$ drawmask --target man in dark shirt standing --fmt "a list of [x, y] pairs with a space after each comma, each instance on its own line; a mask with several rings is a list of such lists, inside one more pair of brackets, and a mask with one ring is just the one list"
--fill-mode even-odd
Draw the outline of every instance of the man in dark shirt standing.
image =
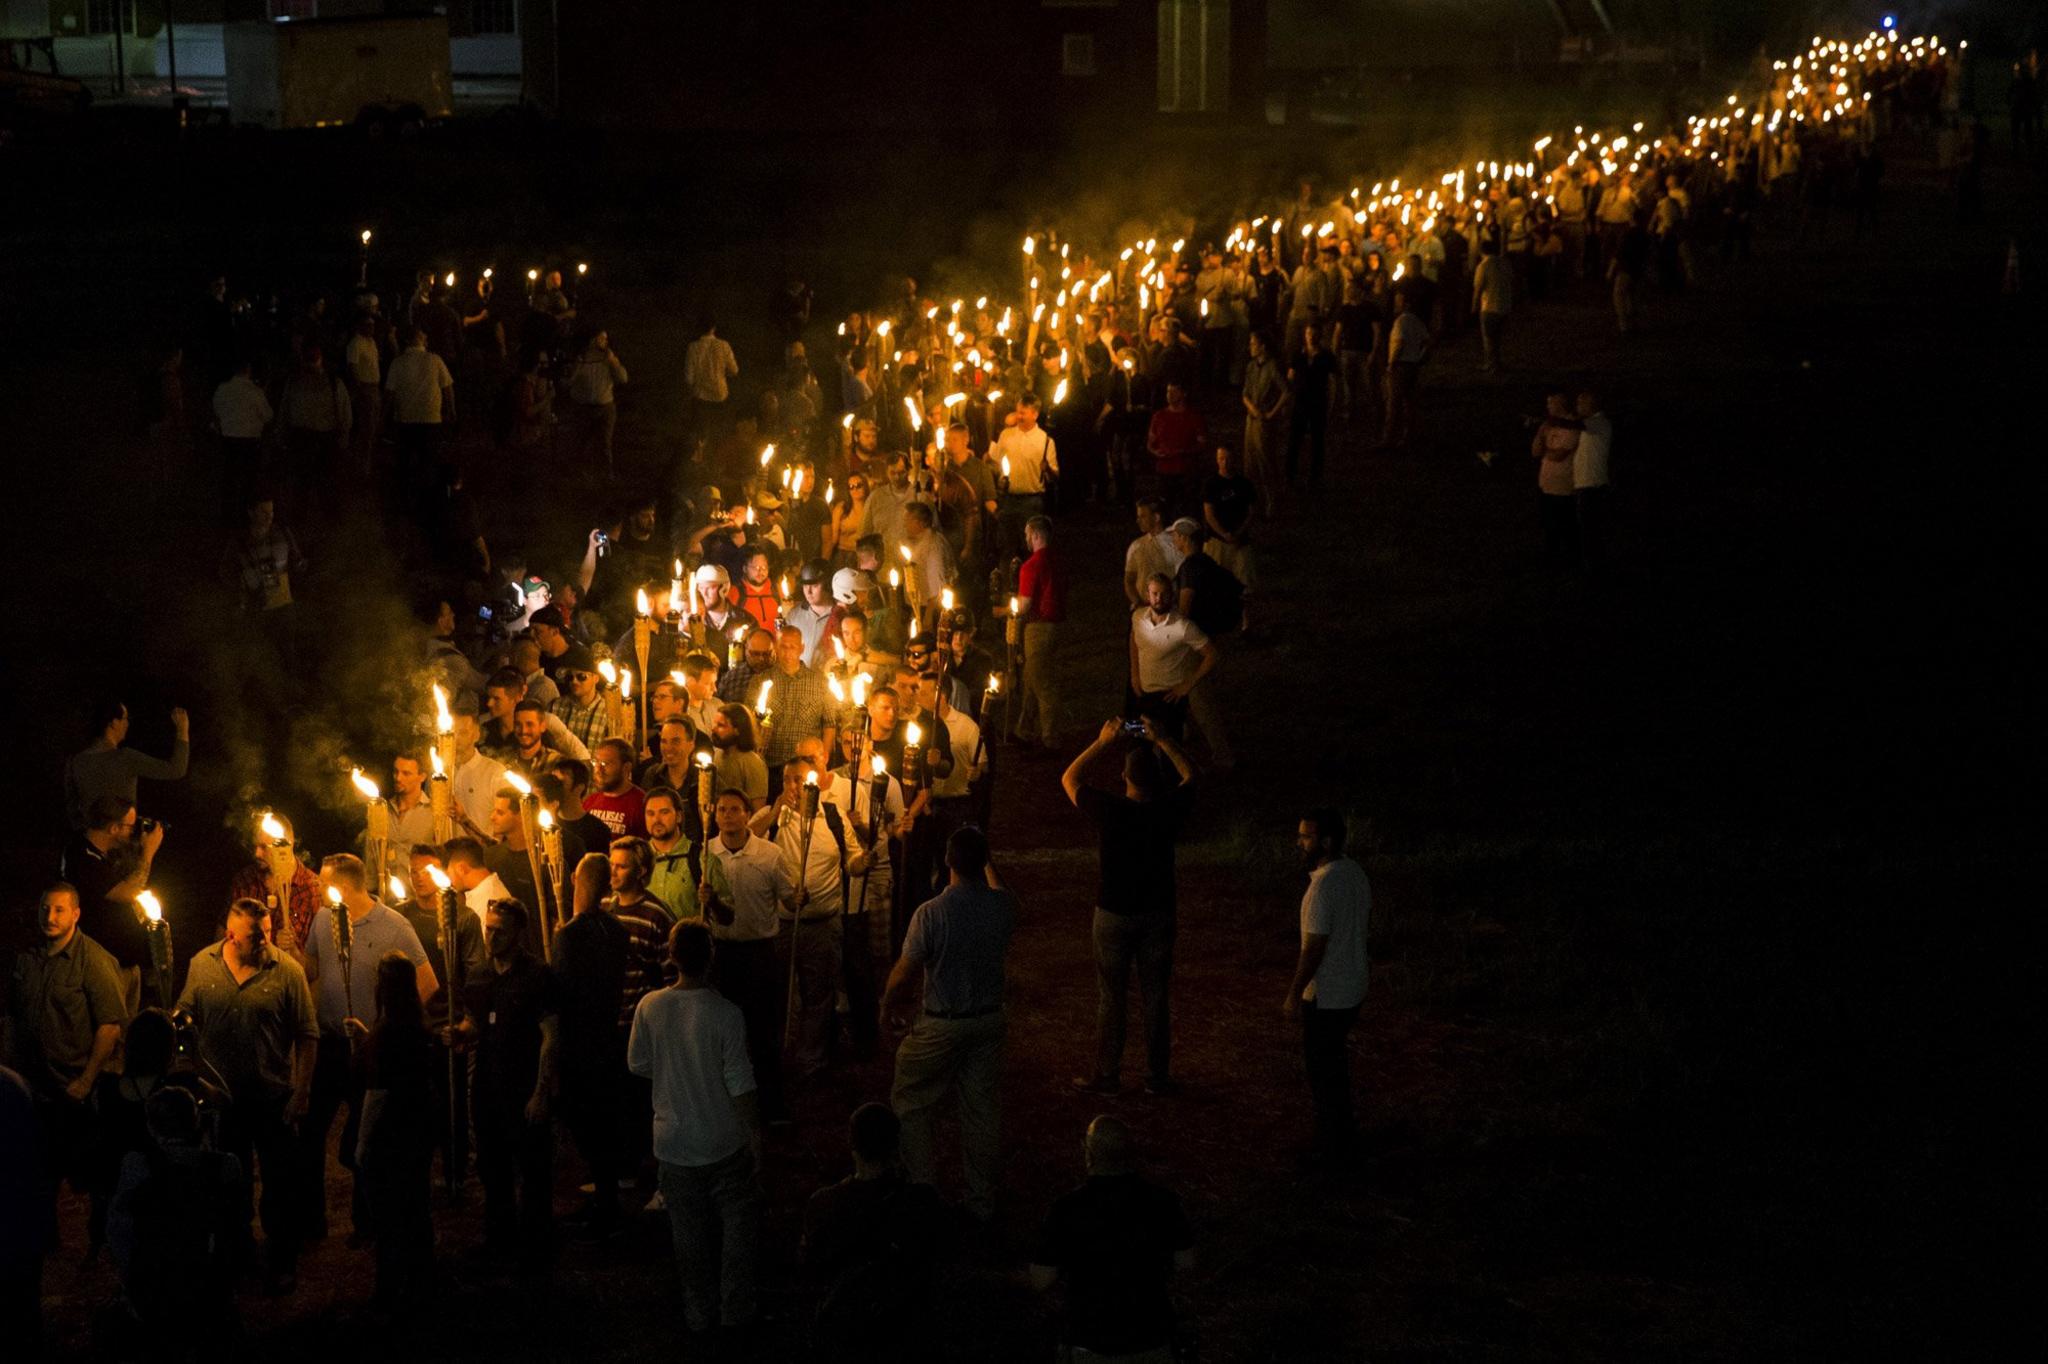
[[1289, 368], [1289, 384], [1293, 404], [1286, 453], [1286, 475], [1291, 486], [1297, 483], [1301, 446], [1309, 446], [1309, 482], [1318, 484], [1322, 480], [1329, 408], [1337, 368], [1335, 358], [1327, 348], [1321, 324], [1311, 323], [1303, 330], [1304, 346]]
[[[1117, 1094], [1126, 1033], [1126, 997], [1131, 967], [1136, 965], [1143, 1006], [1148, 1068], [1145, 1089], [1153, 1095], [1169, 1095], [1179, 1088], [1170, 1075], [1170, 983], [1176, 923], [1175, 843], [1185, 815], [1194, 770], [1183, 752], [1146, 717], [1139, 721], [1145, 742], [1125, 753], [1121, 796], [1083, 784], [1087, 766], [1125, 733], [1122, 720], [1106, 720], [1096, 740], [1073, 761], [1061, 778], [1068, 799], [1096, 825], [1100, 841], [1100, 874], [1092, 932], [1098, 973], [1098, 1050], [1093, 1076], [1076, 1078], [1077, 1088], [1101, 1094]], [[1168, 779], [1161, 757], [1176, 773]]]
[[552, 1226], [552, 1116], [557, 1090], [557, 999], [553, 973], [523, 947], [528, 910], [515, 899], [492, 903], [486, 915], [485, 936], [491, 955], [491, 970], [480, 980], [468, 984], [467, 1012], [457, 1033], [477, 1049], [474, 1116], [479, 1173], [485, 1189], [485, 1245], [492, 1252], [515, 1254], [521, 1270], [542, 1269], [549, 1255]]
[[1034, 1287], [1044, 1291], [1063, 1279], [1067, 1288], [1062, 1323], [1062, 1344], [1091, 1358], [1117, 1359], [1125, 1364], [1171, 1364], [1174, 1323], [1168, 1287], [1174, 1273], [1194, 1266], [1193, 1236], [1177, 1196], [1135, 1173], [1135, 1153], [1129, 1130], [1120, 1119], [1104, 1114], [1089, 1124], [1085, 1143], [1087, 1182], [1055, 1202], [1028, 1270]]
[[629, 955], [636, 951], [629, 929], [604, 906], [610, 871], [604, 859], [590, 853], [574, 871], [573, 918], [555, 931], [550, 959], [559, 984], [564, 1121], [590, 1169], [593, 1193], [578, 1221], [591, 1236], [608, 1235], [621, 1221], [618, 1190], [628, 1138], [625, 1132], [625, 1034], [620, 1025], [621, 1004], [626, 995]]
[[[60, 873], [76, 890], [81, 929], [114, 958], [124, 974], [124, 991], [130, 1013], [138, 1006], [140, 985], [149, 961], [147, 937], [135, 896], [148, 887], [152, 862], [164, 838], [164, 826], [152, 820], [144, 827], [131, 800], [116, 796], [96, 797], [86, 810], [86, 830], [70, 842], [64, 853]], [[166, 1006], [169, 1000], [152, 1000]]]
[[59, 1179], [68, 1178], [81, 1190], [90, 1168], [93, 1122], [88, 1101], [101, 1072], [113, 1058], [128, 1012], [122, 996], [119, 969], [107, 950], [81, 930], [80, 893], [68, 883], [57, 882], [44, 891], [36, 917], [36, 939], [15, 954], [5, 981], [6, 1012], [0, 1014], [0, 1063], [17, 1072], [29, 1087], [42, 1142], [41, 1195], [52, 1207]]
[[850, 1125], [855, 1174], [812, 1195], [803, 1218], [802, 1253], [804, 1266], [827, 1283], [818, 1311], [816, 1337], [834, 1359], [877, 1360], [926, 1357], [924, 1330], [933, 1265], [941, 1253], [946, 1206], [931, 1185], [909, 1182], [899, 1164], [900, 1122], [884, 1104], [866, 1102], [853, 1112]]

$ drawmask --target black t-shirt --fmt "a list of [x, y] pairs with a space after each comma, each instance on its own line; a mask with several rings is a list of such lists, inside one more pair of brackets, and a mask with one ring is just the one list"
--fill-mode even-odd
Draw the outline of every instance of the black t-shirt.
[[630, 946], [628, 931], [618, 919], [608, 913], [584, 913], [557, 930], [554, 938], [552, 964], [557, 980], [563, 1047], [573, 1069], [585, 1057], [611, 1060], [617, 1048], [619, 1007]]
[[1099, 878], [1096, 906], [1108, 912], [1131, 915], [1173, 912], [1176, 906], [1174, 846], [1186, 809], [1187, 783], [1181, 783], [1153, 800], [1138, 803], [1122, 795], [1083, 786], [1078, 806], [1099, 831]]
[[537, 1078], [541, 1044], [540, 1021], [558, 1012], [558, 989], [552, 971], [540, 961], [523, 953], [504, 973], [490, 968], [482, 980], [470, 982], [465, 1003], [480, 1033], [478, 1072], [480, 1084], [501, 1101], [522, 1104], [532, 1092]]
[[1202, 490], [1202, 502], [1214, 510], [1215, 520], [1231, 535], [1237, 535], [1250, 518], [1257, 499], [1257, 491], [1253, 483], [1243, 476], [1228, 477], [1218, 474], [1205, 479]]
[[[1226, 634], [1238, 624], [1237, 612], [1241, 611], [1241, 593], [1231, 587], [1234, 577], [1205, 552], [1198, 551], [1183, 560], [1175, 576], [1175, 591], [1192, 590], [1191, 610], [1187, 613], [1197, 626], [1212, 637]], [[1229, 620], [1219, 618], [1226, 612], [1232, 613]]]
[[1345, 303], [1337, 309], [1337, 321], [1340, 329], [1339, 340], [1345, 351], [1369, 352], [1373, 347], [1374, 327], [1377, 320], [1376, 311], [1368, 303]]
[[929, 1289], [932, 1266], [942, 1251], [948, 1219], [945, 1204], [933, 1188], [894, 1174], [871, 1180], [849, 1178], [814, 1193], [804, 1212], [803, 1255], [806, 1267], [831, 1281], [817, 1313], [820, 1333], [843, 1345], [876, 1344], [891, 1339], [918, 1316]]
[[[438, 905], [421, 906], [417, 901], [408, 901], [401, 911], [418, 938], [439, 983], [435, 999], [430, 1002], [430, 1012], [437, 1020], [445, 1011], [445, 995], [452, 978], [448, 968], [442, 941], [442, 922]], [[465, 993], [490, 970], [479, 918], [465, 906], [459, 906], [455, 915], [457, 942], [463, 968], [462, 981]]]
[[1171, 1343], [1174, 1320], [1168, 1290], [1175, 1253], [1192, 1247], [1192, 1235], [1177, 1196], [1134, 1175], [1091, 1176], [1084, 1185], [1055, 1201], [1032, 1262], [1060, 1269], [1066, 1288], [1065, 1337], [1068, 1344], [1111, 1355], [1141, 1352]]
[[108, 899], [108, 892], [129, 876], [136, 866], [141, 852], [133, 845], [118, 845], [103, 855], [82, 836], [76, 836], [66, 845], [61, 868], [62, 877], [76, 888], [81, 908], [80, 929], [106, 949], [122, 966], [147, 968], [149, 961], [148, 938], [133, 902]]
[[1329, 350], [1323, 349], [1311, 355], [1304, 352], [1294, 360], [1289, 377], [1292, 395], [1298, 403], [1319, 404], [1327, 400], [1330, 384], [1335, 372], [1335, 358]]
[[[572, 869], [585, 853], [607, 854], [614, 835], [610, 827], [594, 815], [586, 811], [581, 817], [564, 825], [565, 837], [565, 865]], [[573, 834], [581, 850], [573, 860], [569, 860], [566, 843], [566, 838]]]

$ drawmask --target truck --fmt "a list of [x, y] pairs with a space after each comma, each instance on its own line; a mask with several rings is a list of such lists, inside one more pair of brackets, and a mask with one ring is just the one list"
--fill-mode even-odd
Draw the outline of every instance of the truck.
[[234, 123], [272, 129], [359, 126], [373, 134], [414, 132], [430, 119], [447, 118], [452, 111], [449, 35], [445, 16], [351, 17], [229, 23], [223, 28], [229, 117]]

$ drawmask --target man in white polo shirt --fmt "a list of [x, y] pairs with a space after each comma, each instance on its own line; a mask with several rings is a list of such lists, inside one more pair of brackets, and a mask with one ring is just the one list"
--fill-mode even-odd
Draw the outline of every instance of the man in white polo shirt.
[[1164, 733], [1175, 742], [1183, 740], [1189, 696], [1196, 684], [1214, 668], [1219, 656], [1215, 645], [1197, 625], [1174, 609], [1174, 583], [1163, 573], [1155, 573], [1145, 582], [1146, 606], [1133, 612], [1129, 648], [1129, 693], [1126, 706], [1127, 719], [1149, 715]]
[[777, 963], [777, 944], [782, 910], [796, 906], [796, 889], [777, 844], [750, 831], [752, 807], [746, 794], [730, 788], [718, 794], [714, 808], [716, 835], [708, 841], [704, 880], [697, 896], [717, 945], [719, 964], [715, 982], [720, 992], [738, 1006], [746, 1022], [749, 1055], [761, 1092], [761, 1110], [768, 1123], [786, 1123], [780, 1059], [786, 980]]
[[1300, 818], [1296, 842], [1310, 879], [1300, 907], [1301, 949], [1284, 1007], [1285, 1013], [1301, 1020], [1305, 1068], [1314, 1110], [1318, 1153], [1327, 1158], [1341, 1158], [1349, 1153], [1356, 1135], [1346, 1040], [1365, 998], [1367, 981], [1367, 923], [1371, 900], [1370, 882], [1357, 862], [1343, 855], [1346, 830], [1342, 814], [1333, 808], [1315, 808]]

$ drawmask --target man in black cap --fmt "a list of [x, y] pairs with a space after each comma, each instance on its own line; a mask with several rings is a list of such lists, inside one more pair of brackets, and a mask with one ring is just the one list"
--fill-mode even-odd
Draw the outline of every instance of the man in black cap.
[[541, 654], [540, 667], [559, 684], [559, 672], [564, 658], [572, 646], [567, 630], [566, 617], [558, 606], [551, 604], [532, 613], [529, 619], [529, 631]]

